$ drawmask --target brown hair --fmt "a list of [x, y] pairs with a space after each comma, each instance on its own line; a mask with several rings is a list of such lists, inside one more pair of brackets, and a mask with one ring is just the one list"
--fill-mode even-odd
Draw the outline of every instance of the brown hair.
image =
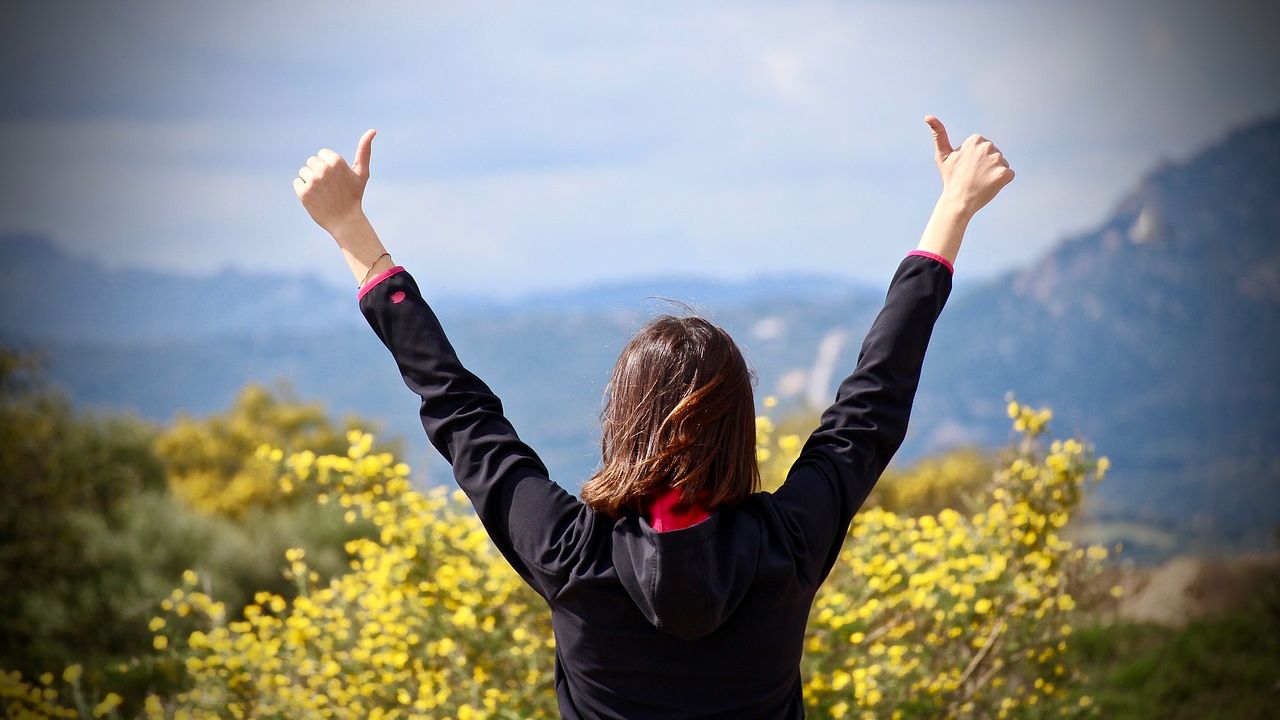
[[642, 511], [650, 500], [673, 486], [683, 489], [674, 510], [683, 511], [695, 503], [708, 507], [741, 501], [761, 486], [756, 454], [756, 423], [752, 385], [756, 378], [733, 339], [723, 329], [702, 318], [661, 315], [647, 322], [627, 343], [616, 362], [600, 418], [602, 427], [602, 467], [581, 487], [581, 501], [614, 519], [629, 510]]

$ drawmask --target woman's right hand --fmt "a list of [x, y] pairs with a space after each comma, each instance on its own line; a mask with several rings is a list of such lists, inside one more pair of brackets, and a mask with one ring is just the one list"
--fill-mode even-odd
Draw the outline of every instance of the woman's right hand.
[[1015, 173], [1009, 166], [1002, 153], [991, 141], [976, 133], [966, 138], [959, 147], [952, 149], [945, 126], [934, 115], [926, 115], [925, 120], [932, 130], [935, 143], [935, 158], [943, 183], [943, 197], [971, 216], [988, 203], [1005, 186], [1014, 178]]

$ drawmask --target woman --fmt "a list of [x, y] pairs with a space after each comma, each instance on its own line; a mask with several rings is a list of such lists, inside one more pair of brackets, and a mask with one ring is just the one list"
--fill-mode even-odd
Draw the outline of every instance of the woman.
[[905, 436], [928, 340], [951, 289], [953, 267], [967, 224], [1015, 175], [992, 142], [975, 133], [954, 149], [940, 120], [929, 116], [943, 188], [918, 246], [903, 258], [890, 283], [885, 302], [861, 348], [856, 368], [842, 383], [779, 490], [759, 492], [752, 377], [736, 345], [723, 330], [697, 317], [660, 316], [643, 327], [624, 348], [612, 374], [603, 414], [602, 467], [575, 498], [549, 479], [546, 467], [505, 418], [498, 397], [462, 364], [411, 274], [393, 262], [361, 209], [375, 130], [361, 137], [352, 166], [327, 147], [308, 159], [293, 182], [296, 194], [313, 219], [334, 237], [358, 283], [358, 307], [394, 358], [407, 386], [421, 397], [420, 416], [429, 441], [447, 460], [498, 550], [551, 608], [556, 643], [555, 686], [564, 718], [803, 718], [800, 663], [807, 618], [816, 592], [831, 571], [851, 521]]

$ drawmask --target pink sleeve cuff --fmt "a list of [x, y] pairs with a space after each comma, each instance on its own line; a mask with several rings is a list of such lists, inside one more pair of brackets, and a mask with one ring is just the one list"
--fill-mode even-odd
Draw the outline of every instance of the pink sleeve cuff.
[[358, 301], [362, 299], [372, 288], [387, 278], [399, 272], [405, 270], [403, 266], [397, 265], [381, 273], [371, 279], [359, 289], [357, 297]]
[[954, 272], [954, 268], [952, 263], [942, 256], [928, 251], [920, 250], [913, 250], [906, 255], [911, 256], [921, 256], [933, 259], [943, 264], [950, 272]]

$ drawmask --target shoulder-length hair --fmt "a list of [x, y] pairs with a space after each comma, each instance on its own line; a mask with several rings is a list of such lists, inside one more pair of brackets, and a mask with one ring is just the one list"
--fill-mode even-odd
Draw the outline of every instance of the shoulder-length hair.
[[680, 513], [696, 504], [706, 508], [742, 501], [761, 486], [756, 454], [756, 420], [752, 386], [756, 378], [733, 339], [723, 329], [702, 318], [661, 315], [647, 322], [627, 343], [615, 364], [601, 414], [602, 467], [581, 487], [581, 501], [615, 519], [628, 511], [643, 512], [653, 498], [671, 488], [680, 488], [680, 499], [673, 508]]

